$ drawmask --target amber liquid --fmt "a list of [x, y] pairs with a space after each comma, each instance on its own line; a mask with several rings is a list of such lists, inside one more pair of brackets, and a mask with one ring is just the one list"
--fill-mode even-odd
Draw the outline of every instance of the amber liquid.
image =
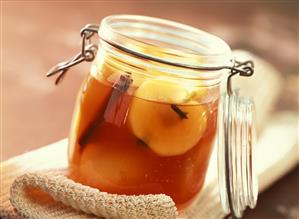
[[[79, 182], [109, 193], [134, 195], [143, 194], [158, 194], [162, 193], [170, 196], [174, 201], [179, 209], [184, 208], [198, 193], [203, 185], [216, 130], [217, 110], [217, 100], [203, 104], [185, 105], [176, 105], [188, 118], [183, 118], [173, 108], [173, 104], [146, 100], [138, 98], [125, 92], [120, 92], [111, 84], [104, 83], [88, 75], [81, 88], [75, 109], [69, 145], [70, 165], [70, 177]], [[187, 144], [189, 136], [196, 136], [198, 124], [196, 118], [202, 119], [196, 115], [201, 113], [205, 118], [205, 126], [198, 139], [193, 137], [192, 141], [196, 140], [187, 151], [175, 149], [182, 154], [171, 155], [172, 145]], [[145, 137], [140, 139], [141, 133], [145, 132]], [[160, 151], [158, 145], [166, 148]], [[140, 135], [136, 136], [140, 128]]]

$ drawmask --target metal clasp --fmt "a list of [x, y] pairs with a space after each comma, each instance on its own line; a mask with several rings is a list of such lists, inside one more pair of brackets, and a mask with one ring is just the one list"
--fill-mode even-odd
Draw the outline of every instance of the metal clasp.
[[64, 77], [69, 68], [80, 63], [84, 61], [89, 62], [93, 61], [96, 55], [98, 48], [97, 44], [93, 44], [91, 40], [91, 39], [98, 30], [99, 26], [95, 24], [89, 24], [87, 25], [81, 29], [80, 33], [82, 38], [82, 43], [81, 52], [76, 55], [70, 59], [64, 62], [62, 62], [56, 65], [49, 70], [46, 75], [48, 77], [60, 73], [55, 81], [56, 85], [60, 83]]
[[238, 75], [242, 76], [249, 77], [253, 75], [254, 71], [254, 62], [250, 60], [242, 62], [236, 61], [235, 61], [233, 66], [231, 67], [227, 67], [231, 70], [230, 74], [227, 79], [227, 91], [228, 95], [232, 95], [233, 91], [232, 92], [231, 79], [234, 75], [240, 74]]

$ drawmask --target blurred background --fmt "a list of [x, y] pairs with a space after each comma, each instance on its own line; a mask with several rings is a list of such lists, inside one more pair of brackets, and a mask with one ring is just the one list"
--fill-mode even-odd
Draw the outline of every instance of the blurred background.
[[[44, 76], [49, 68], [61, 61], [68, 59], [79, 51], [81, 41], [79, 31], [86, 23], [99, 23], [103, 17], [113, 14], [139, 14], [169, 19], [190, 25], [205, 30], [221, 37], [234, 49], [245, 49], [261, 57], [276, 67], [279, 71], [283, 82], [282, 93], [273, 110], [298, 110], [298, 101], [299, 71], [298, 66], [299, 14], [299, 6], [298, 1], [248, 1], [150, 1], [47, 1], [1, 1], [1, 127], [1, 160], [5, 160], [11, 157], [56, 141], [68, 136], [73, 107], [77, 91], [84, 76], [88, 71], [89, 63], [80, 65], [72, 69], [63, 82], [55, 88], [54, 78], [49, 79]], [[299, 168], [297, 168], [261, 195], [260, 201], [256, 211], [248, 212], [245, 218], [294, 218], [299, 207], [299, 199], [293, 196], [289, 197], [290, 188], [299, 195], [298, 187], [299, 183]]]

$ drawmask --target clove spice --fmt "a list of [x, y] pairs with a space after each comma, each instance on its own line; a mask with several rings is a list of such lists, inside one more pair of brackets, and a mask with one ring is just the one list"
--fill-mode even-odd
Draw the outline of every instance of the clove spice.
[[171, 104], [171, 107], [173, 111], [177, 113], [181, 120], [182, 119], [188, 119], [187, 114], [187, 113], [181, 110], [177, 105], [173, 104]]
[[147, 143], [143, 140], [139, 138], [137, 138], [137, 142], [140, 146], [141, 145], [145, 147], [148, 147]]

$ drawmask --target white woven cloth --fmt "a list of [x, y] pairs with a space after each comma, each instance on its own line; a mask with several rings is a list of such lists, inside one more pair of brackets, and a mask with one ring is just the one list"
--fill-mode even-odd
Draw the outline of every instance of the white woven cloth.
[[[92, 214], [99, 217], [103, 217], [108, 219], [113, 218], [136, 219], [142, 218], [147, 219], [168, 219], [177, 218], [178, 214], [176, 210], [175, 204], [170, 197], [162, 194], [158, 195], [142, 195], [134, 196], [109, 194], [105, 192], [101, 192], [97, 189], [77, 183], [69, 179], [60, 171], [43, 171], [45, 172], [29, 173], [25, 174], [17, 178], [14, 182], [11, 188], [11, 203], [24, 218], [60, 218], [60, 214], [49, 214], [49, 211], [44, 210], [42, 206], [34, 201], [26, 191], [30, 187], [38, 188], [51, 196], [54, 200], [62, 203], [66, 206], [70, 206], [75, 209], [80, 210], [88, 214]], [[42, 204], [46, 205], [53, 203], [51, 200]]]

